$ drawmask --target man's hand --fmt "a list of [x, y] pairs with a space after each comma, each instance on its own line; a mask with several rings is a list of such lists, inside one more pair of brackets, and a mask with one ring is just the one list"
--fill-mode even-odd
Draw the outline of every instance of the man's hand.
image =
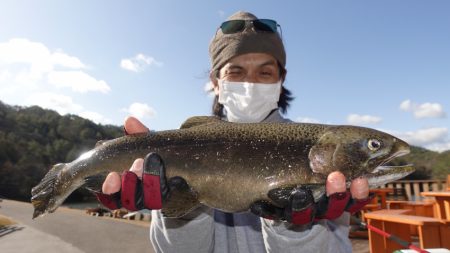
[[358, 211], [366, 204], [370, 202], [369, 193], [369, 186], [367, 178], [357, 178], [352, 181], [350, 187], [350, 193], [346, 189], [346, 177], [340, 172], [336, 171], [329, 174], [327, 178], [326, 187], [327, 197], [320, 200], [316, 211], [316, 219], [335, 219], [341, 216], [344, 211], [348, 211], [352, 213]]
[[[119, 192], [121, 188], [121, 178], [118, 172], [110, 172], [106, 178], [102, 186], [102, 193], [109, 195]], [[124, 128], [125, 134], [130, 134], [145, 133], [149, 132], [149, 129], [137, 119], [133, 117], [129, 117], [125, 119]], [[138, 178], [142, 178], [143, 172], [143, 167], [144, 159], [140, 158], [136, 159], [129, 170], [130, 171], [136, 174]]]
[[[327, 197], [335, 193], [346, 192], [346, 181], [345, 176], [340, 172], [336, 171], [329, 174], [327, 178], [326, 187]], [[352, 181], [350, 188], [351, 197], [354, 199], [366, 199], [369, 195], [369, 186], [367, 178], [357, 178]]]
[[366, 178], [358, 178], [352, 181], [349, 192], [346, 188], [346, 180], [344, 175], [340, 172], [336, 171], [329, 174], [326, 183], [326, 196], [324, 196], [315, 204], [311, 190], [305, 187], [296, 188], [289, 193], [289, 198], [286, 198], [286, 192], [282, 192], [279, 199], [271, 199], [277, 202], [282, 202], [287, 203], [285, 208], [279, 208], [267, 202], [257, 202], [252, 205], [251, 210], [255, 214], [264, 218], [278, 220], [285, 220], [291, 223], [299, 225], [309, 224], [316, 220], [325, 219], [332, 220], [339, 217], [346, 211], [353, 213], [360, 210], [363, 206], [370, 202], [368, 182]]
[[[155, 153], [150, 153], [144, 159], [140, 158], [135, 160], [129, 170], [120, 175], [116, 172], [109, 173], [102, 186], [102, 193], [96, 193], [98, 199], [102, 204], [111, 209], [116, 209], [123, 207], [132, 211], [143, 209], [162, 209], [162, 201], [168, 192], [167, 182], [166, 181], [164, 164], [160, 156]], [[128, 117], [125, 122], [124, 127], [125, 134], [145, 133], [149, 131], [140, 121], [133, 117]]]

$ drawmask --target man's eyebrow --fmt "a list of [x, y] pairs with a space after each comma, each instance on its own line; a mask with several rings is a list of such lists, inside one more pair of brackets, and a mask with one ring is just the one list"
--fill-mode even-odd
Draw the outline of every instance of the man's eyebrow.
[[276, 60], [269, 60], [265, 62], [261, 64], [260, 63], [260, 67], [267, 66], [275, 66], [276, 68], [277, 64]]
[[231, 70], [240, 70], [244, 68], [242, 66], [230, 64], [230, 65], [226, 70], [226, 71]]

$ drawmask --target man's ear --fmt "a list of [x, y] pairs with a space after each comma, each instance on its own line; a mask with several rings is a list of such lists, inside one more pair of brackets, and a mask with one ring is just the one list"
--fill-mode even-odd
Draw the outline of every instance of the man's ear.
[[287, 72], [287, 70], [284, 70], [281, 76], [281, 80], [283, 84], [285, 81], [286, 76]]
[[282, 88], [280, 90], [280, 96], [283, 92], [283, 84], [284, 84], [287, 72], [287, 70], [279, 65], [281, 69], [280, 70], [280, 79]]
[[214, 92], [214, 93], [217, 97], [219, 94], [219, 89], [218, 80], [216, 76], [215, 77], [215, 72], [213, 71], [211, 72], [210, 73], [210, 82], [213, 88]]

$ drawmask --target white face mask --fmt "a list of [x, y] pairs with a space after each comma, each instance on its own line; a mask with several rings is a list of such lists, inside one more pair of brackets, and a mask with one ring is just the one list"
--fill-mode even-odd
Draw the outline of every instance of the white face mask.
[[260, 122], [265, 119], [272, 110], [278, 108], [278, 102], [280, 95], [281, 85], [281, 81], [273, 84], [254, 83], [242, 82], [232, 82], [221, 80], [218, 81], [219, 87], [219, 98], [218, 102], [222, 104], [225, 108], [228, 121], [232, 122], [247, 123], [253, 123]]

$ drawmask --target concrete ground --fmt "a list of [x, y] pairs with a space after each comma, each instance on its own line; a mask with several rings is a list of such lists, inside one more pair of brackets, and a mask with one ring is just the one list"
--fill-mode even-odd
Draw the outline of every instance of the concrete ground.
[[[95, 253], [126, 252], [154, 252], [149, 240], [149, 222], [135, 221], [128, 221], [120, 219], [115, 219], [107, 217], [95, 217], [87, 215], [82, 210], [72, 209], [61, 207], [54, 213], [34, 220], [31, 219], [32, 213], [32, 207], [29, 203], [7, 200], [2, 201], [0, 207], [0, 252], [4, 253], [29, 252], [31, 253], [36, 252], [57, 253], [61, 252], [70, 253], [95, 252]], [[352, 239], [353, 252], [358, 253], [369, 253], [368, 241], [361, 239]], [[73, 226], [74, 223], [78, 225]]]
[[[48, 253], [57, 252], [67, 252], [71, 253], [90, 252], [100, 253], [123, 252], [147, 252], [152, 253], [154, 252], [149, 240], [149, 222], [144, 222], [126, 221], [119, 219], [89, 216], [82, 210], [71, 209], [62, 207], [52, 214], [32, 220], [32, 206], [28, 203], [6, 200], [2, 200], [0, 209], [1, 221], [5, 226], [0, 227], [0, 252], [4, 253], [31, 252], [44, 252]], [[5, 225], [5, 221], [11, 222]]]

